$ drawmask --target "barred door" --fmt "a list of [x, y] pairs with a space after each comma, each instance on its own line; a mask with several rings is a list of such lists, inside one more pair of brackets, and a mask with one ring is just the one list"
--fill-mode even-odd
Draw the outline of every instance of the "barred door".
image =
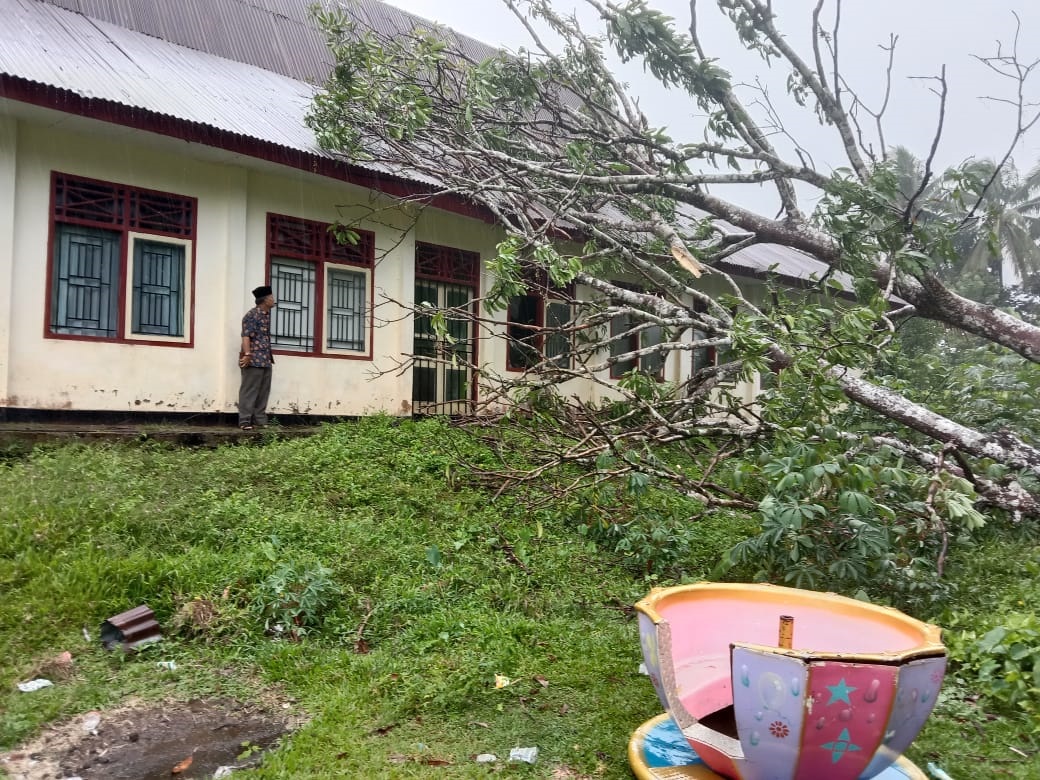
[[[473, 253], [425, 244], [418, 244], [417, 249], [413, 354], [413, 411], [420, 414], [470, 414], [475, 396], [472, 367], [475, 357], [475, 326], [471, 318], [479, 258]], [[436, 316], [444, 316], [445, 327], [439, 334], [432, 320]]]

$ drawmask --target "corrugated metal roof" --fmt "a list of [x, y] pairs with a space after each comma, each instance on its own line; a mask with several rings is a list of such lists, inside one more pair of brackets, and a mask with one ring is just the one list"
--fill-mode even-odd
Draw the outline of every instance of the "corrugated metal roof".
[[[266, 69], [174, 44], [38, 0], [0, 0], [0, 11], [6, 23], [0, 27], [0, 72], [68, 91], [82, 97], [110, 101], [327, 158], [334, 157], [321, 150], [304, 120], [316, 88], [306, 83]], [[381, 173], [402, 174], [382, 164], [355, 163], [358, 167]], [[432, 180], [410, 173], [405, 178], [432, 184]], [[132, 6], [123, 2], [119, 10], [129, 13]], [[102, 0], [80, 0], [83, 5]]]
[[[720, 269], [738, 274], [743, 273], [763, 278], [774, 274], [810, 287], [826, 277], [836, 281], [851, 294], [854, 286], [854, 279], [845, 272], [830, 269], [825, 263], [802, 251], [776, 244], [765, 243], [752, 245], [736, 252], [716, 264]], [[680, 204], [676, 211], [682, 228], [693, 233], [702, 220], [709, 219], [721, 233], [731, 236], [748, 236], [748, 232], [726, 221], [714, 217], [703, 210], [687, 204]]]
[[0, 8], [7, 23], [0, 27], [0, 70], [27, 80], [64, 89], [85, 97], [109, 100], [317, 154], [313, 134], [303, 126], [303, 117], [315, 90], [308, 85], [273, 72], [162, 41], [35, 0], [0, 0]]
[[[0, 72], [90, 98], [107, 100], [329, 159], [339, 159], [321, 149], [304, 120], [317, 87], [281, 72], [294, 69], [323, 74], [314, 82], [322, 82], [329, 66], [325, 42], [307, 14], [309, 0], [19, 0], [0, 0], [0, 12], [6, 23], [0, 27]], [[386, 29], [412, 30], [421, 20], [376, 0], [361, 0], [356, 11]], [[428, 185], [438, 184], [430, 177], [381, 162], [351, 161], [355, 167]], [[494, 53], [494, 49], [465, 38], [474, 57]]]
[[182, 0], [158, 2], [154, 0], [38, 0], [138, 32], [197, 50], [270, 70], [304, 81], [320, 83], [328, 72], [331, 61], [319, 32], [308, 21], [309, 0]]
[[[310, 83], [324, 83], [332, 62], [322, 34], [310, 20], [311, 0], [38, 0], [183, 46], [270, 70]], [[386, 33], [411, 31], [417, 26], [436, 26], [473, 58], [482, 59], [496, 53], [493, 47], [377, 0], [352, 0], [347, 8], [373, 29]]]
[[851, 294], [854, 288], [854, 279], [843, 271], [832, 271], [826, 264], [810, 255], [795, 249], [775, 244], [756, 244], [741, 250], [726, 258], [722, 264], [738, 272], [742, 270], [757, 276], [765, 276], [773, 274], [808, 284], [821, 281], [826, 277], [832, 279], [840, 284], [844, 291]]

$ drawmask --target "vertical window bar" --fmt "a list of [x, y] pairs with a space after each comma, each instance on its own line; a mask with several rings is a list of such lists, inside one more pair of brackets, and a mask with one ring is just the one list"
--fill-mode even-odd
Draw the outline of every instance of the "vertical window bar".
[[[637, 348], [638, 340], [634, 334], [625, 335], [635, 325], [630, 315], [620, 315], [612, 319], [610, 325], [610, 332], [611, 336], [610, 347], [611, 356], [615, 357], [633, 351]], [[610, 374], [611, 378], [619, 378], [636, 367], [636, 362], [633, 358], [616, 363], [611, 366]]]
[[541, 353], [543, 342], [539, 329], [544, 325], [544, 315], [539, 298], [533, 295], [521, 295], [513, 297], [508, 306], [507, 321], [507, 368], [513, 370], [523, 370], [532, 368], [541, 362]]
[[570, 334], [561, 331], [569, 325], [572, 316], [570, 304], [558, 301], [548, 301], [546, 309], [546, 327], [549, 331], [545, 339], [545, 357], [561, 368], [571, 368], [572, 338]]
[[[413, 346], [414, 361], [412, 370], [413, 378], [412, 398], [414, 403], [428, 404], [437, 402], [437, 364], [434, 359], [437, 352], [437, 343], [430, 316], [417, 314], [414, 319]], [[416, 306], [426, 304], [435, 308], [439, 306], [438, 286], [432, 283], [417, 280], [415, 284], [415, 293], [414, 298]]]
[[[700, 347], [693, 350], [692, 357], [692, 373], [694, 374], [701, 369], [712, 366], [717, 365], [717, 352], [715, 347]], [[703, 313], [707, 312], [707, 306], [702, 300], [694, 300], [694, 312], [699, 313]], [[694, 342], [703, 340], [708, 337], [708, 333], [704, 331], [695, 329], [693, 333]]]
[[[640, 370], [657, 378], [660, 382], [663, 378], [665, 358], [661, 353], [654, 353], [640, 357]], [[643, 331], [641, 337], [641, 347], [645, 348], [658, 345], [664, 342], [666, 337], [664, 329], [659, 326], [652, 326]]]
[[[444, 366], [445, 378], [445, 386], [444, 401], [451, 403], [449, 409], [451, 413], [466, 413], [470, 387], [470, 366], [472, 359], [471, 323], [468, 319], [456, 316], [447, 320], [447, 331], [452, 340], [446, 345], [447, 356], [452, 361]], [[445, 304], [450, 309], [467, 309], [470, 302], [472, 293], [468, 288], [456, 285], [448, 285], [445, 290]]]
[[328, 317], [327, 349], [344, 349], [362, 352], [366, 349], [365, 319], [366, 313], [366, 274], [338, 269], [328, 269], [327, 276]]
[[[449, 316], [446, 325], [449, 338], [439, 339], [432, 327], [430, 315], [416, 313], [414, 325], [413, 354], [413, 387], [412, 398], [417, 412], [443, 414], [465, 414], [470, 412], [472, 350], [474, 346], [471, 321], [466, 317]], [[472, 288], [462, 285], [418, 279], [416, 283], [414, 300], [417, 306], [423, 303], [429, 304], [433, 311], [447, 309], [469, 309], [475, 293]]]

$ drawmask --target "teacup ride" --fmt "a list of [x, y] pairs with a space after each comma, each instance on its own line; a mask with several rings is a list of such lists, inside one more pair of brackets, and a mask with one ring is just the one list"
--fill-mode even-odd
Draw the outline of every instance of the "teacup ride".
[[946, 656], [939, 628], [890, 609], [831, 594], [767, 585], [705, 583], [654, 590], [639, 603], [640, 638], [646, 669], [668, 716], [650, 720], [635, 733], [629, 747], [630, 761], [639, 780], [675, 778], [757, 780], [924, 780], [926, 776], [902, 755], [923, 726], [933, 707], [945, 672]]

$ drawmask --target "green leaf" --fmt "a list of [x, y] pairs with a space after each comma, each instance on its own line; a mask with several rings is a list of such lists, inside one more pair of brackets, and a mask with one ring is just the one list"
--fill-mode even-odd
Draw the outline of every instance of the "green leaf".
[[870, 498], [861, 492], [855, 491], [843, 491], [839, 497], [839, 505], [844, 512], [854, 515], [866, 515], [870, 513], [872, 508], [872, 502]]
[[442, 555], [439, 549], [436, 545], [430, 545], [426, 551], [426, 559], [431, 566], [438, 569], [442, 564]]

